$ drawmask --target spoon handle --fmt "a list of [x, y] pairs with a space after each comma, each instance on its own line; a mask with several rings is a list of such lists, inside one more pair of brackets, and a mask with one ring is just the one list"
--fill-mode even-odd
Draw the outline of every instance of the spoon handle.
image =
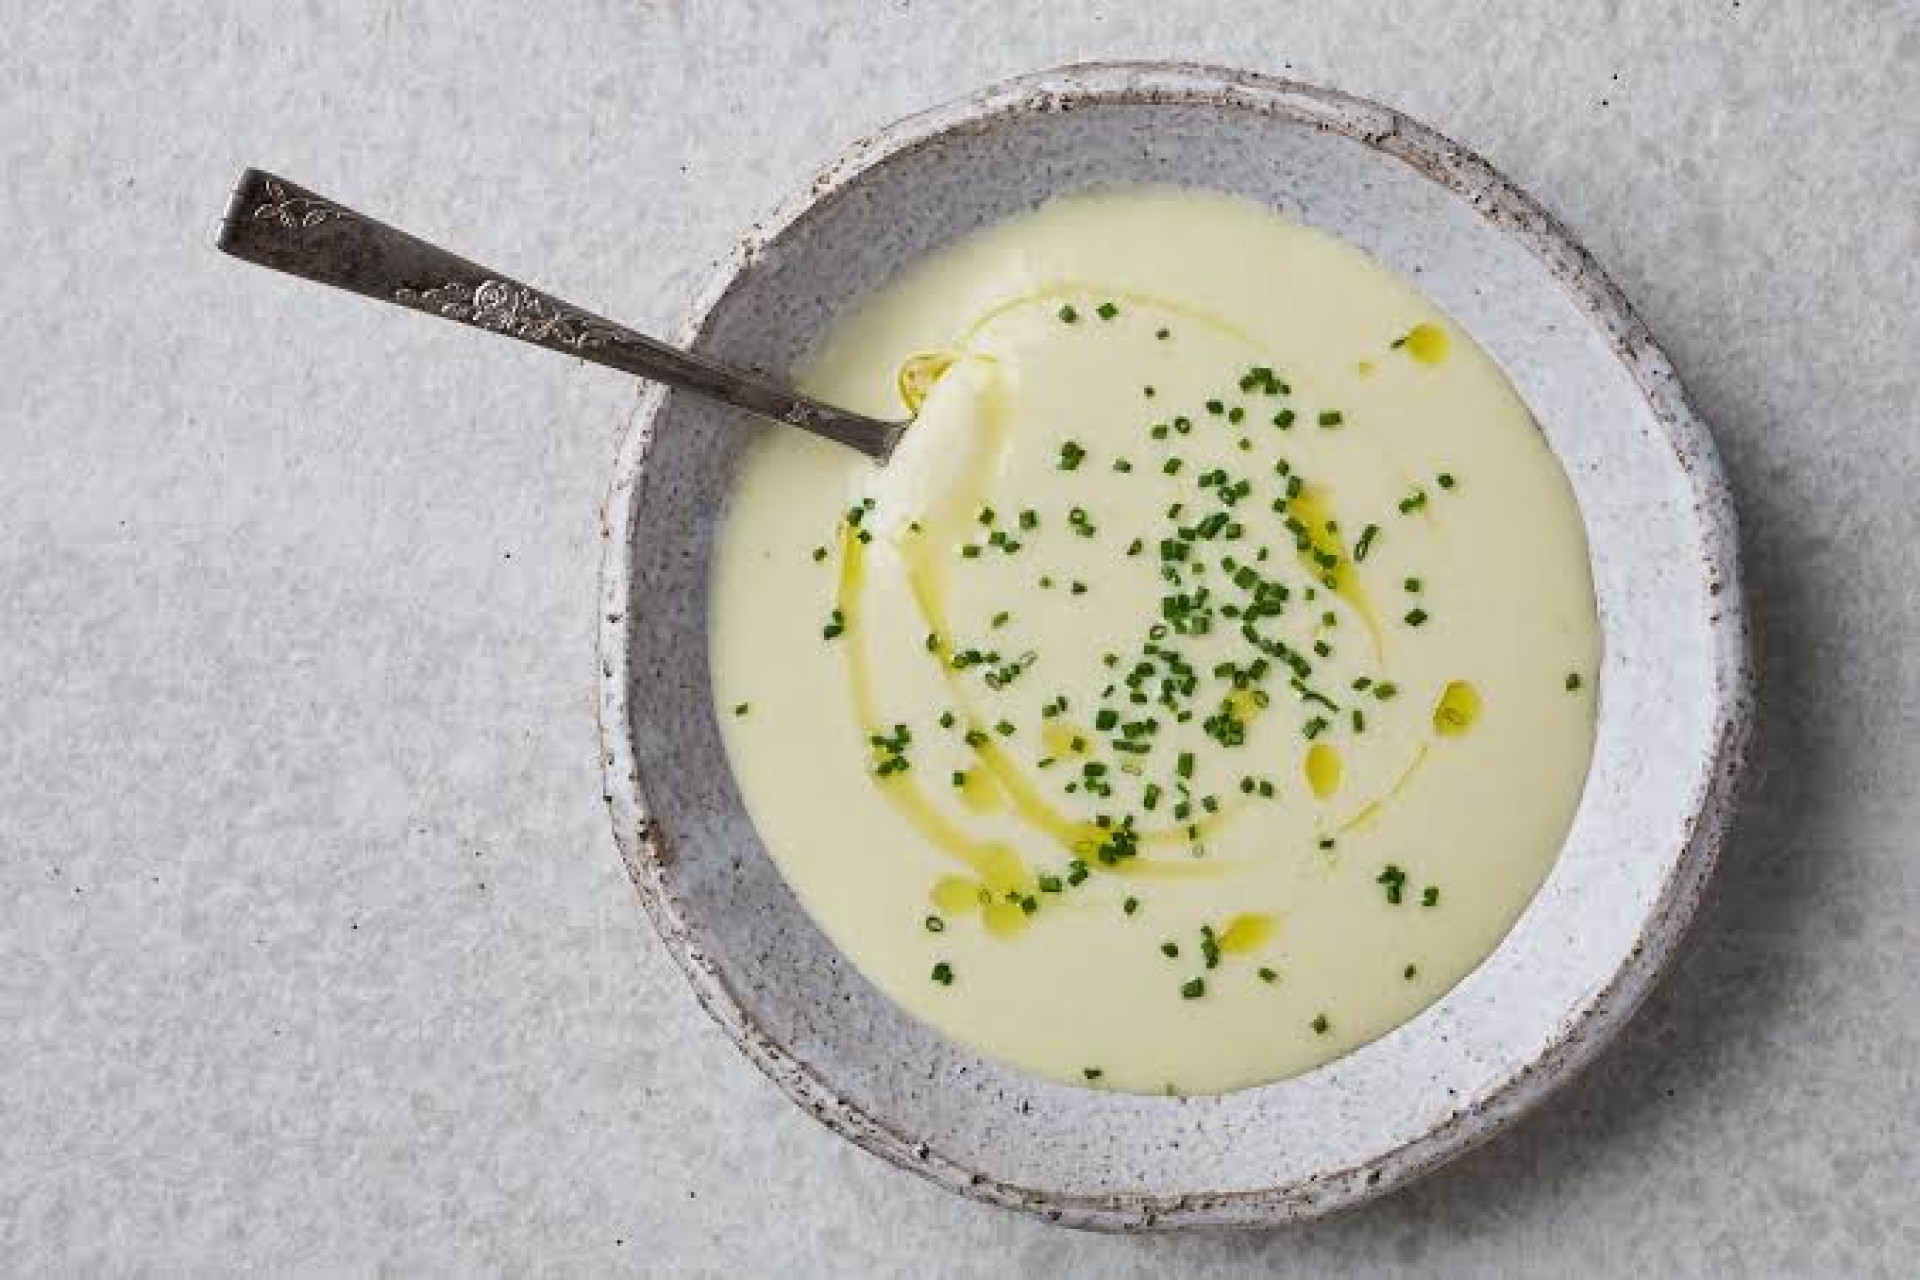
[[884, 463], [905, 426], [830, 406], [651, 339], [349, 209], [272, 174], [250, 168], [242, 174], [225, 215], [216, 245], [225, 253], [256, 264], [489, 331], [690, 391], [844, 444]]

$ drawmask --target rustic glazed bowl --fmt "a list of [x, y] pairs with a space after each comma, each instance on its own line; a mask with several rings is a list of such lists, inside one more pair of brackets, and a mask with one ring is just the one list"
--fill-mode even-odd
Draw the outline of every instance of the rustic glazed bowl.
[[1539, 894], [1494, 954], [1436, 1005], [1379, 1040], [1301, 1077], [1228, 1095], [1184, 1100], [1082, 1090], [1027, 1076], [948, 1041], [883, 998], [821, 935], [764, 851], [732, 781], [709, 694], [708, 566], [731, 474], [762, 426], [687, 395], [650, 392], [625, 443], [607, 504], [601, 706], [605, 779], [617, 840], [645, 908], [706, 1009], [762, 1071], [826, 1126], [892, 1162], [966, 1195], [1078, 1226], [1115, 1229], [1280, 1223], [1339, 1210], [1406, 1183], [1483, 1140], [1572, 1076], [1623, 1024], [1665, 963], [1696, 906], [1726, 824], [1748, 724], [1748, 675], [1732, 513], [1712, 444], [1647, 332], [1589, 256], [1542, 210], [1471, 153], [1398, 113], [1333, 91], [1210, 68], [1096, 64], [1025, 77], [903, 122], [859, 143], [739, 246], [680, 334], [696, 350], [784, 372], [853, 298], [956, 237], [1061, 193], [1101, 183], [1170, 182], [1227, 190], [1347, 239], [1413, 280], [1502, 364], [1566, 468], [1586, 521], [1604, 639], [1596, 749], [1584, 796], [1561, 855]]

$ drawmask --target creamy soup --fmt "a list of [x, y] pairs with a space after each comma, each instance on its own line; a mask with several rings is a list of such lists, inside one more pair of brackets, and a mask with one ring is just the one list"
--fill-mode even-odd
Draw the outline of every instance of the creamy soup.
[[793, 431], [768, 431], [737, 477], [716, 558], [711, 639], [715, 699], [737, 783], [766, 846], [820, 928], [886, 994], [952, 1038], [1021, 1068], [1088, 1087], [1183, 1094], [1231, 1090], [1299, 1073], [1381, 1035], [1429, 1005], [1488, 955], [1544, 879], [1568, 828], [1590, 759], [1599, 634], [1581, 521], [1566, 479], [1519, 399], [1488, 356], [1419, 293], [1356, 250], [1246, 202], [1194, 191], [1132, 189], [1069, 197], [981, 232], [906, 271], [837, 325], [798, 376], [812, 394], [879, 416], [919, 416], [887, 468]]

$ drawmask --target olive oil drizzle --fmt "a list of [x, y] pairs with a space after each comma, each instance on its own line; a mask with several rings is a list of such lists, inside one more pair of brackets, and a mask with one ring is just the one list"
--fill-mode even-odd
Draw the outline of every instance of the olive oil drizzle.
[[[930, 897], [945, 912], [959, 915], [977, 904], [990, 931], [1005, 936], [1023, 929], [1034, 912], [1018, 903], [1034, 894], [1040, 879], [1006, 842], [976, 837], [947, 815], [904, 769], [874, 778], [887, 800], [925, 840], [968, 868], [975, 878], [943, 877]], [[933, 636], [948, 640], [947, 565], [966, 537], [966, 513], [979, 506], [1012, 431], [1002, 385], [990, 375], [980, 417], [990, 441], [961, 481], [907, 530], [889, 539], [917, 608]], [[1019, 819], [1077, 857], [1089, 857], [1109, 832], [1098, 824], [1070, 817], [1048, 801], [1015, 756], [996, 741], [965, 684], [943, 653], [934, 657], [966, 730], [969, 749], [984, 772], [969, 769], [959, 789], [963, 806], [979, 814], [1005, 803]], [[961, 360], [995, 363], [995, 356], [970, 349], [994, 321], [1021, 309], [1094, 293], [1196, 323], [1257, 349], [1257, 340], [1225, 319], [1168, 298], [1062, 280], [995, 305], [968, 326], [953, 350], [913, 356], [897, 376], [901, 398], [916, 412], [937, 380]], [[1339, 526], [1326, 488], [1309, 484], [1292, 497], [1288, 510], [1306, 527], [1305, 546], [1296, 543], [1297, 558], [1310, 577], [1346, 603], [1363, 623], [1379, 670], [1388, 669], [1388, 641], [1350, 548], [1332, 530]], [[867, 575], [866, 547], [856, 528], [846, 523], [841, 530], [837, 605], [849, 642], [845, 647], [856, 717], [867, 736], [884, 734], [861, 624]], [[1130, 857], [1107, 863], [1094, 860], [1088, 869], [1133, 878], [1216, 876], [1232, 870], [1232, 861]], [[1142, 828], [1135, 834], [1139, 846], [1196, 845], [1237, 816], [1244, 803], [1232, 800], [1173, 827]], [[1332, 829], [1341, 834], [1367, 826], [1409, 786], [1427, 759], [1431, 741], [1423, 741], [1392, 784]], [[1344, 761], [1332, 743], [1311, 745], [1303, 765], [1311, 793], [1323, 803], [1331, 800], [1343, 783]], [[1433, 325], [1420, 325], [1394, 345], [1419, 363], [1436, 364], [1447, 353], [1447, 334]], [[1271, 930], [1267, 917], [1246, 916], [1245, 933], [1233, 936], [1249, 950], [1264, 944]], [[1447, 697], [1464, 682], [1453, 682], [1435, 712], [1435, 733], [1463, 732], [1478, 710], [1477, 694], [1466, 723], [1441, 725]], [[1431, 505], [1423, 501], [1416, 513], [1431, 526]], [[1406, 473], [1382, 451], [1381, 462], [1404, 478]]]

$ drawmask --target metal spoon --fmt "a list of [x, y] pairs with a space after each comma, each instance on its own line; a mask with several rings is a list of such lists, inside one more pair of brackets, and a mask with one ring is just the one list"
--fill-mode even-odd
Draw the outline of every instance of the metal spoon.
[[476, 327], [702, 395], [849, 446], [884, 464], [911, 421], [884, 421], [811, 400], [785, 388], [651, 339], [344, 207], [274, 175], [250, 168], [241, 175], [223, 221], [216, 247], [232, 256], [300, 277]]

